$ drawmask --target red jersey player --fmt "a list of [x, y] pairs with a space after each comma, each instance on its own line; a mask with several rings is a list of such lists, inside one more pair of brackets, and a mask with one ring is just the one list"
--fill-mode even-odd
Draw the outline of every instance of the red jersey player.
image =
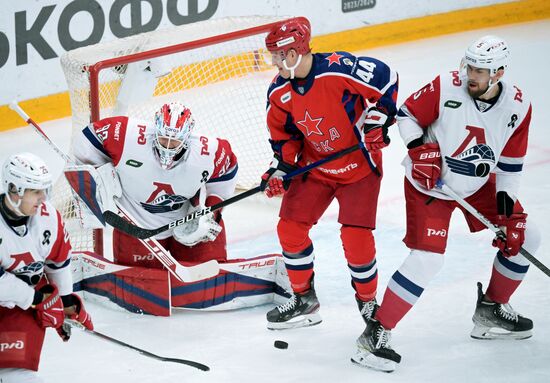
[[83, 302], [73, 291], [72, 277], [70, 267], [70, 258], [71, 246], [60, 215], [46, 199], [52, 184], [52, 177], [45, 164], [40, 158], [30, 153], [22, 153], [9, 156], [2, 169], [2, 182], [6, 193], [0, 195], [0, 345], [0, 382], [42, 382], [35, 372], [38, 368], [46, 327], [55, 327], [63, 340], [67, 341], [70, 335], [66, 328], [62, 327], [65, 316], [79, 321], [89, 329], [93, 329], [91, 318], [84, 308]]
[[[279, 72], [268, 90], [267, 120], [274, 157], [269, 169], [262, 177], [262, 184], [268, 197], [286, 192], [283, 198], [277, 230], [294, 296], [286, 303], [267, 313], [268, 329], [281, 329], [313, 325], [320, 322], [319, 305], [313, 283], [314, 247], [308, 233], [335, 197], [340, 207], [338, 222], [342, 224], [340, 234], [358, 305], [364, 320], [369, 318], [374, 307], [377, 284], [377, 273], [374, 238], [372, 232], [375, 228], [377, 202], [382, 174], [382, 154], [380, 149], [388, 144], [387, 129], [393, 122], [396, 110], [398, 75], [381, 61], [368, 57], [357, 57], [346, 52], [312, 53], [309, 46], [311, 34], [310, 23], [306, 18], [301, 17], [276, 25], [266, 37], [266, 45]], [[295, 179], [287, 186], [280, 177], [293, 169], [321, 159], [362, 141], [366, 144], [364, 148], [312, 170], [307, 176]]]
[[473, 318], [474, 328], [470, 335], [476, 339], [523, 339], [531, 336], [532, 321], [516, 313], [507, 302], [520, 284], [530, 264], [519, 252], [521, 245], [532, 254], [539, 248], [540, 234], [530, 220], [526, 226], [527, 216], [518, 200], [519, 180], [526, 151], [531, 114], [531, 104], [521, 89], [501, 80], [508, 66], [509, 50], [505, 41], [495, 36], [486, 36], [476, 41], [466, 50], [461, 70], [440, 75], [405, 101], [398, 114], [398, 122], [400, 133], [409, 150], [404, 162], [406, 168], [405, 193], [407, 212], [407, 230], [404, 242], [411, 249], [410, 254], [389, 281], [382, 303], [358, 340], [358, 351], [353, 360], [365, 366], [391, 372], [402, 358], [389, 346], [390, 332], [417, 301], [430, 281], [442, 267], [451, 213], [457, 207], [463, 211], [471, 231], [476, 232], [486, 227], [449, 197], [433, 187], [438, 178], [490, 220], [503, 228], [507, 235], [506, 239], [496, 238], [492, 244], [499, 249], [493, 263], [492, 273], [487, 290], [483, 294], [482, 285], [478, 282], [478, 300]]

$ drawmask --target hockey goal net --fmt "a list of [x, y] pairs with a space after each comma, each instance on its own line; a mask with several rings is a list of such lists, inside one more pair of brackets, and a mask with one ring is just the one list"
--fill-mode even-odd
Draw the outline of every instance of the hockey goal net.
[[[256, 185], [272, 154], [268, 141], [269, 136], [265, 124], [265, 109], [267, 88], [275, 73], [266, 57], [264, 38], [274, 23], [284, 19], [277, 17], [238, 17], [203, 21], [174, 28], [150, 32], [74, 50], [62, 55], [61, 62], [69, 88], [72, 112], [72, 131], [77, 132], [91, 122], [113, 115], [126, 115], [151, 121], [158, 107], [168, 101], [180, 101], [191, 108], [196, 121], [196, 132], [229, 139], [239, 161], [238, 187], [247, 189]], [[54, 188], [54, 202], [63, 215], [75, 250], [89, 250], [103, 255], [103, 231], [86, 228], [87, 224], [79, 205], [72, 195], [63, 175]], [[71, 154], [78, 149], [71, 145]]]

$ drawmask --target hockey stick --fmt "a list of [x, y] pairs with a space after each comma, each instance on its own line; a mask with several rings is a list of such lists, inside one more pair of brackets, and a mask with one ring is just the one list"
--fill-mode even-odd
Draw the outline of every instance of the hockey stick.
[[[217, 261], [213, 260], [198, 265], [186, 267], [177, 262], [168, 251], [164, 249], [155, 239], [145, 241], [138, 237], [143, 245], [163, 264], [174, 277], [183, 282], [193, 282], [213, 277], [219, 273], [219, 266]], [[74, 164], [74, 161], [55, 144], [40, 127], [35, 121], [31, 119], [15, 101], [10, 104], [10, 108], [17, 112], [28, 124], [32, 126], [35, 130], [46, 142], [57, 153], [64, 159], [67, 164]], [[126, 218], [116, 216], [124, 222], [129, 222], [124, 219], [131, 220], [131, 224], [135, 224], [135, 219], [132, 219], [127, 212], [123, 211], [121, 207], [117, 205], [118, 209]], [[112, 212], [111, 213], [116, 215], [116, 213]]]
[[[137, 226], [125, 220], [115, 213], [108, 210], [104, 212], [105, 221], [119, 230], [134, 237], [141, 239], [149, 238], [165, 231], [182, 225], [192, 220], [210, 213], [232, 204], [260, 192], [260, 185], [246, 191], [221, 202], [189, 214], [182, 218], [174, 221], [155, 229], [148, 229]], [[297, 176], [305, 173], [321, 165], [339, 158], [345, 155], [364, 147], [363, 143], [359, 143], [322, 159], [295, 170], [287, 174], [283, 178], [285, 181]]]
[[[452, 189], [440, 180], [436, 181], [436, 187], [453, 199], [470, 213], [481, 222], [489, 229], [495, 233], [497, 237], [505, 239], [506, 235], [501, 229], [490, 221], [478, 211], [470, 204], [462, 198]], [[546, 275], [550, 277], [550, 269], [542, 263], [534, 256], [521, 246], [519, 252], [528, 260]]]
[[135, 351], [143, 355], [160, 361], [177, 363], [187, 365], [198, 369], [202, 371], [208, 371], [211, 369], [209, 367], [203, 364], [194, 361], [182, 359], [175, 358], [163, 357], [129, 344], [104, 334], [94, 330], [90, 330], [86, 328], [80, 323], [74, 320], [66, 319], [64, 323], [70, 326], [71, 328], [75, 327], [83, 331], [88, 334], [93, 335], [104, 340]]

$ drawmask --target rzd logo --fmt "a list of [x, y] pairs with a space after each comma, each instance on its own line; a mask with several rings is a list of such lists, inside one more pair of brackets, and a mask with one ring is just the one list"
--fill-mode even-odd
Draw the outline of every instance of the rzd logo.
[[437, 230], [429, 228], [427, 230], [427, 236], [429, 237], [434, 236], [445, 237], [447, 236], [447, 232], [445, 229]]
[[141, 255], [134, 254], [133, 256], [135, 262], [144, 261], [150, 261], [155, 259], [154, 255], [153, 254]]
[[0, 343], [0, 352], [4, 352], [4, 351], [13, 349], [22, 350], [24, 347], [25, 346], [23, 341], [19, 340], [11, 343], [3, 343], [5, 342]]

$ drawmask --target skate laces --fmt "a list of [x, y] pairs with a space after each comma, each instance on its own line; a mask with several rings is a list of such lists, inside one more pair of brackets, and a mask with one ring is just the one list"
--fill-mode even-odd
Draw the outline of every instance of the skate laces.
[[370, 300], [372, 301], [364, 302], [363, 301], [363, 305], [360, 311], [360, 313], [362, 316], [370, 318], [371, 317], [374, 310], [376, 304], [375, 300]]
[[390, 331], [385, 329], [381, 324], [379, 324], [376, 330], [375, 335], [377, 339], [376, 345], [376, 349], [385, 348], [389, 348], [389, 343], [391, 339], [391, 333]]
[[519, 314], [508, 304], [499, 304], [498, 311], [499, 314], [503, 319], [511, 321], [518, 322], [518, 318]]
[[285, 313], [283, 312], [289, 311], [295, 308], [297, 303], [297, 299], [296, 295], [292, 295], [292, 297], [285, 303], [277, 307], [280, 313]]

